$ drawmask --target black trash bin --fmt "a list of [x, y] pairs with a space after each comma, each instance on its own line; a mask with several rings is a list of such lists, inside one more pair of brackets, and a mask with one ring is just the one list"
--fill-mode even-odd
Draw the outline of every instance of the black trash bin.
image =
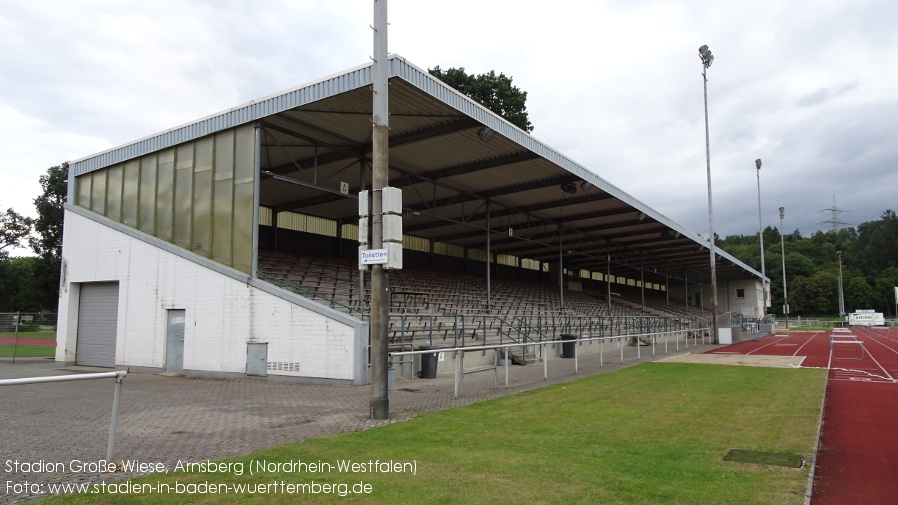
[[[421, 359], [421, 369], [417, 374], [417, 378], [432, 379], [436, 379], [438, 357], [436, 352], [426, 353], [420, 355]], [[434, 347], [422, 346], [418, 348], [421, 351], [437, 349]]]
[[574, 359], [576, 350], [575, 349], [577, 336], [572, 334], [561, 334], [560, 337], [562, 341], [562, 353], [560, 357]]

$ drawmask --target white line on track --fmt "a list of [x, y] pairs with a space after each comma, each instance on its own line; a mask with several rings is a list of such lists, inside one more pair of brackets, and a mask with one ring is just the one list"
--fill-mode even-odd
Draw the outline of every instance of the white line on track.
[[[793, 356], [796, 356], [803, 348], [806, 345], [812, 340], [816, 337], [822, 333], [818, 332], [815, 332], [812, 336], [805, 341], [793, 354]], [[829, 368], [829, 366], [826, 367]]]
[[[866, 331], [860, 332], [865, 337], [864, 342], [864, 346], [869, 340], [880, 345], [893, 353], [898, 354], [898, 351], [876, 340], [874, 336], [869, 335]], [[867, 346], [866, 350], [868, 355], [876, 364], [888, 377], [890, 380], [895, 381], [895, 378], [877, 361], [873, 355], [869, 346]]]

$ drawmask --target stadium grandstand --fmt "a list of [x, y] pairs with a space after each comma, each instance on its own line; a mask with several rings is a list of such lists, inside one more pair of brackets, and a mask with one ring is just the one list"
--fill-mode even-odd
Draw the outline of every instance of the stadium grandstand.
[[[264, 376], [302, 381], [365, 384], [368, 380], [370, 279], [359, 266], [359, 192], [371, 187], [371, 67], [370, 63], [69, 163], [56, 360], [62, 363], [222, 377]], [[402, 190], [403, 268], [389, 272], [389, 341], [393, 350], [555, 340], [563, 333], [597, 336], [632, 335], [634, 344], [651, 331], [678, 331], [679, 336], [708, 327], [710, 297], [709, 241], [681, 226], [396, 55], [389, 58], [390, 94], [389, 181]], [[761, 274], [718, 249], [717, 273], [720, 311], [756, 317], [762, 311]], [[534, 357], [519, 355], [515, 362], [526, 363]]]

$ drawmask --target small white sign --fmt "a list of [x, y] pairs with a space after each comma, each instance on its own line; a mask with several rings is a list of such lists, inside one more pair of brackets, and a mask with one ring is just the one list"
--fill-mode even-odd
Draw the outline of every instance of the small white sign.
[[445, 357], [443, 352], [439, 352], [441, 353], [438, 353], [438, 362], [443, 362], [445, 361]]
[[388, 254], [386, 249], [372, 249], [374, 250], [361, 251], [361, 264], [366, 265], [383, 264], [387, 264]]
[[349, 184], [346, 182], [342, 182], [341, 180], [340, 185], [340, 192], [343, 194], [348, 194], [349, 192]]
[[508, 230], [508, 234], [509, 236], [513, 236], [513, 228], [509, 227]]

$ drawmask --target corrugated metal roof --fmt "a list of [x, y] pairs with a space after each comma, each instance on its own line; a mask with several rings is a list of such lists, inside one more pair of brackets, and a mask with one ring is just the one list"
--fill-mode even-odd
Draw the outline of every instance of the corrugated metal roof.
[[[485, 240], [489, 202], [489, 228], [496, 234], [512, 228], [515, 236], [497, 237], [491, 244], [493, 251], [546, 260], [556, 257], [559, 234], [566, 248], [577, 251], [577, 263], [598, 270], [610, 250], [617, 268], [634, 270], [648, 257], [649, 267], [679, 270], [693, 278], [709, 274], [708, 242], [614, 185], [436, 79], [395, 54], [390, 59], [390, 184], [403, 188], [409, 234], [476, 247]], [[352, 195], [371, 184], [362, 178], [360, 165], [370, 159], [371, 117], [371, 64], [367, 64], [179, 126], [71, 163], [69, 168], [75, 176], [256, 120], [262, 123], [262, 173], [278, 174], [279, 179], [263, 177], [259, 204], [278, 210], [291, 210], [350, 223], [357, 217], [357, 203], [338, 194], [341, 181], [348, 184]], [[761, 275], [720, 250], [718, 278], [736, 278]], [[484, 125], [497, 133], [488, 143], [480, 140], [476, 131]], [[561, 184], [576, 184], [576, 194], [565, 193]], [[302, 184], [286, 183], [284, 177], [295, 179]]]

